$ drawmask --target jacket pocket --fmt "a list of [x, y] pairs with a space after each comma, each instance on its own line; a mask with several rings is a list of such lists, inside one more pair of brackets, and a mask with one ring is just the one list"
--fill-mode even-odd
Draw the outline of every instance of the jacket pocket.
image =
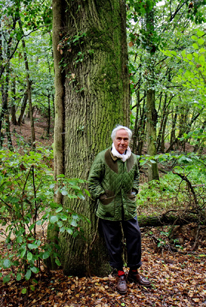
[[97, 212], [97, 216], [103, 219], [107, 219], [114, 218], [115, 212], [115, 208], [114, 201], [113, 201], [108, 204], [104, 203], [104, 205], [99, 199], [99, 202]]
[[127, 195], [127, 196], [131, 201], [135, 201], [136, 199], [136, 193], [132, 191], [130, 191]]
[[105, 191], [105, 192], [104, 194], [100, 195], [99, 199], [100, 201], [103, 205], [107, 205], [112, 202], [115, 197], [114, 192], [110, 191]]

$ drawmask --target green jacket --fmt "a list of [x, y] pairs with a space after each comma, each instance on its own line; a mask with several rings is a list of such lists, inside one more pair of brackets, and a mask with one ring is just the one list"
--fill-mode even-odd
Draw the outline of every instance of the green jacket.
[[102, 219], [114, 221], [128, 220], [136, 216], [137, 212], [136, 201], [136, 196], [133, 192], [138, 193], [139, 181], [139, 173], [137, 157], [132, 153], [129, 159], [124, 162], [119, 158], [113, 156], [111, 152], [111, 147], [99, 153], [96, 157], [91, 168], [88, 179], [90, 192], [92, 197], [97, 200], [97, 208], [96, 215]]

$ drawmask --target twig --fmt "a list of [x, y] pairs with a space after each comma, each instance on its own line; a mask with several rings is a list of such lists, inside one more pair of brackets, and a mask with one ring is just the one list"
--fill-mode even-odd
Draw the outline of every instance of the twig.
[[1, 197], [0, 200], [11, 210], [12, 210], [12, 206], [11, 206], [5, 202]]
[[198, 225], [197, 232], [196, 233], [194, 245], [193, 244], [192, 251], [194, 251], [195, 250], [198, 242], [199, 233], [200, 229], [200, 225]]
[[36, 201], [36, 190], [35, 181], [34, 166], [32, 166], [32, 173], [33, 183], [33, 187], [35, 202], [35, 214], [33, 219], [34, 227], [34, 235], [36, 238], [36, 222], [35, 224], [37, 217], [38, 207]]
[[[36, 303], [43, 299], [46, 295], [47, 297], [47, 293], [45, 294], [41, 297], [39, 299], [35, 300], [35, 306], [36, 304]], [[33, 306], [33, 302], [31, 302], [31, 303], [26, 306], [28, 307]]]
[[173, 173], [177, 175], [185, 181], [187, 182], [188, 186], [190, 189], [193, 195], [194, 199], [196, 205], [198, 205], [198, 200], [197, 202], [196, 194], [191, 183], [186, 176], [176, 172], [173, 170]]

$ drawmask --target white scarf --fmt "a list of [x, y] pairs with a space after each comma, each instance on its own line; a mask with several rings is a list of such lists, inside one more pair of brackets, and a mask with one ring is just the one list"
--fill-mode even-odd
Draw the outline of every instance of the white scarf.
[[112, 149], [111, 151], [113, 155], [114, 156], [120, 158], [124, 163], [131, 155], [131, 150], [129, 146], [127, 148], [126, 153], [122, 154], [119, 153], [116, 149], [114, 145], [114, 142], [112, 145]]

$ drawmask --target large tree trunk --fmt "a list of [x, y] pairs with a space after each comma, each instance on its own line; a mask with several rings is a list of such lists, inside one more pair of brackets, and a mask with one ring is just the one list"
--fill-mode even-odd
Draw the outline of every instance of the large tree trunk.
[[[125, 2], [118, 0], [106, 0], [101, 2], [92, 0], [84, 1], [68, 1], [64, 3], [58, 0], [53, 2], [54, 24], [54, 35], [62, 38], [61, 42], [54, 42], [55, 63], [55, 87], [56, 91], [55, 106], [56, 111], [55, 122], [55, 141], [54, 145], [55, 157], [54, 156], [56, 174], [63, 173], [70, 178], [75, 177], [87, 179], [91, 164], [97, 153], [111, 144], [110, 134], [116, 124], [129, 125], [129, 78], [127, 68], [126, 19]], [[65, 234], [60, 234], [63, 267], [65, 274], [83, 275], [87, 273], [102, 274], [106, 272], [104, 247], [102, 243], [102, 239], [97, 230], [97, 221], [94, 210], [94, 204], [90, 199], [83, 201], [78, 200], [70, 201], [64, 200], [64, 205], [73, 209], [78, 213], [85, 215], [90, 219], [91, 223], [83, 223], [85, 241], [81, 236], [74, 238]], [[64, 59], [60, 71], [58, 67], [62, 52]], [[66, 16], [62, 15], [61, 4], [64, 9]], [[66, 76], [64, 80], [64, 71]]]

